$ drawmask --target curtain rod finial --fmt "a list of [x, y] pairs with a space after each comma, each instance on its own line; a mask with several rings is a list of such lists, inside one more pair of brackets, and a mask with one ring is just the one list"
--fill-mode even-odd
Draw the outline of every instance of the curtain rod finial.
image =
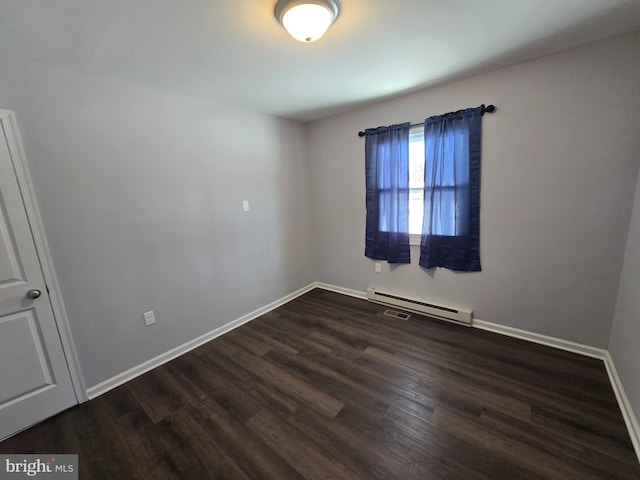
[[359, 137], [363, 137], [365, 136], [365, 132], [363, 131], [359, 131], [358, 134]]

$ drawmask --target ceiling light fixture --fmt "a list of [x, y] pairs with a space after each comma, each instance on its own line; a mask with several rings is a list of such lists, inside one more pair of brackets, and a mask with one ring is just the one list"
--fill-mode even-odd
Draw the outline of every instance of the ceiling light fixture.
[[330, 25], [335, 21], [339, 14], [340, 7], [337, 0], [278, 0], [275, 7], [275, 15], [278, 20], [285, 28], [291, 36], [300, 41], [306, 43], [315, 41], [322, 37]]

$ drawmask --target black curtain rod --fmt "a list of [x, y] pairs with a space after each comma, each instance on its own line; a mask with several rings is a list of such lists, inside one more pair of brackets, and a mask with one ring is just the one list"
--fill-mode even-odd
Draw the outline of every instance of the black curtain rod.
[[[484, 115], [484, 113], [493, 113], [496, 111], [496, 107], [494, 105], [490, 104], [482, 109], [482, 115]], [[359, 137], [364, 137], [365, 135], [365, 131], [361, 131], [357, 133]], [[424, 125], [424, 122], [420, 122], [422, 123], [411, 124], [410, 127], [418, 126], [420, 125]]]

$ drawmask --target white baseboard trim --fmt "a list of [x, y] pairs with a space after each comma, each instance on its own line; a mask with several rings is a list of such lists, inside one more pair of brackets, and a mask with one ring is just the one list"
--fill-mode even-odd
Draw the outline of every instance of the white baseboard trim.
[[637, 456], [640, 462], [640, 426], [632, 408], [614, 364], [613, 360], [608, 351], [606, 351], [604, 362], [612, 387], [620, 408]]
[[562, 339], [527, 331], [474, 318], [472, 326], [476, 328], [512, 337], [555, 348], [590, 357], [600, 359], [604, 361], [607, 353], [606, 350]]
[[355, 290], [319, 282], [315, 282], [314, 287], [333, 292], [342, 294], [361, 299], [367, 299], [366, 292], [364, 292]]
[[230, 331], [263, 315], [316, 288], [317, 284], [312, 283], [263, 307], [257, 309], [249, 313], [196, 338], [142, 363], [91, 387], [87, 389], [87, 396], [89, 400], [93, 399], [137, 377], [186, 353]]

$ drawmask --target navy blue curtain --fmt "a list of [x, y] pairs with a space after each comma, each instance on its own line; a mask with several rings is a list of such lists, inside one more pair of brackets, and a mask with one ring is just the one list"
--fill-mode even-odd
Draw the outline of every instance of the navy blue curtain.
[[366, 196], [366, 223], [365, 256], [375, 259], [386, 260], [390, 263], [410, 263], [410, 254], [408, 224], [409, 182], [409, 123], [365, 130]]
[[425, 151], [425, 181], [423, 229], [421, 238], [420, 265], [425, 268], [443, 267], [460, 271], [481, 271], [479, 244], [480, 228], [480, 196], [482, 117], [485, 106], [480, 106], [425, 119], [424, 131]]

